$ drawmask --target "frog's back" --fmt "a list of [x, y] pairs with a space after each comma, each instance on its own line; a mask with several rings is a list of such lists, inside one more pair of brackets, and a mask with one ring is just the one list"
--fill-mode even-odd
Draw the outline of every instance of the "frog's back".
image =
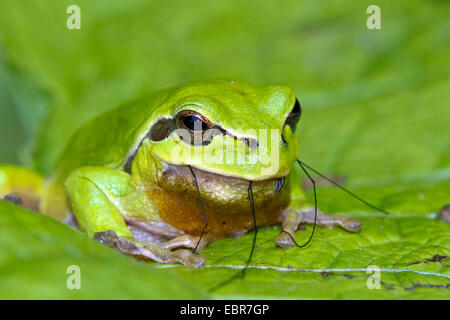
[[56, 175], [66, 177], [74, 170], [83, 166], [101, 166], [111, 168], [119, 168], [123, 166], [130, 152], [135, 148], [147, 131], [146, 125], [152, 122], [152, 113], [166, 98], [168, 90], [164, 90], [140, 98], [122, 105], [95, 118], [80, 128], [71, 139], [67, 147], [58, 161]]

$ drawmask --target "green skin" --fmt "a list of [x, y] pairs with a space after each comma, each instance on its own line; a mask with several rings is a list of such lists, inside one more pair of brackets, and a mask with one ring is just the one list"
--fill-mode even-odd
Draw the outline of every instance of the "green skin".
[[[59, 161], [55, 172], [44, 184], [43, 179], [29, 170], [12, 166], [0, 166], [0, 195], [18, 194], [28, 206], [61, 221], [75, 225], [92, 237], [127, 254], [164, 263], [178, 262], [197, 267], [204, 265], [204, 259], [190, 250], [172, 250], [178, 248], [201, 248], [209, 242], [227, 236], [239, 236], [253, 228], [249, 201], [247, 195], [248, 184], [252, 181], [257, 220], [261, 217], [258, 226], [281, 223], [284, 231], [275, 240], [282, 249], [294, 246], [295, 232], [300, 224], [314, 222], [314, 214], [301, 188], [298, 166], [294, 166], [299, 153], [299, 145], [296, 135], [286, 121], [294, 106], [296, 99], [291, 89], [284, 86], [254, 86], [238, 81], [206, 81], [189, 83], [157, 92], [121, 106], [96, 118], [77, 131]], [[209, 144], [195, 146], [181, 139], [179, 134], [173, 130], [165, 135], [152, 134], [161, 119], [176, 119], [185, 110], [194, 111], [228, 133], [214, 136]], [[175, 149], [205, 155], [223, 145], [230, 148], [235, 157], [232, 162], [200, 161], [198, 157], [172, 157]], [[360, 221], [342, 216], [329, 216], [319, 212], [317, 220], [318, 225], [339, 225], [350, 231], [357, 231], [361, 226]], [[256, 152], [262, 145], [256, 132], [261, 129], [278, 129], [278, 135], [267, 140], [267, 155], [277, 157], [277, 165], [270, 163]], [[210, 223], [200, 243], [199, 236], [205, 223], [194, 179], [189, 166], [195, 173]], [[276, 179], [286, 178], [282, 191], [275, 191]], [[255, 148], [245, 143], [246, 138], [260, 143]], [[253, 155], [254, 163], [248, 163], [249, 155]], [[247, 161], [238, 161], [240, 156]]]

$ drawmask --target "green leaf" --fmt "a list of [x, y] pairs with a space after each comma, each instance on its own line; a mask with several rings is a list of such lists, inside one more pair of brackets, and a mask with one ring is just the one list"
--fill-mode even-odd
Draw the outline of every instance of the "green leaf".
[[[435, 219], [436, 212], [450, 201], [450, 146], [447, 133], [450, 126], [450, 46], [449, 3], [444, 1], [380, 1], [382, 30], [368, 30], [365, 26], [367, 2], [356, 0], [342, 5], [342, 1], [278, 1], [275, 8], [271, 2], [237, 0], [193, 2], [167, 1], [155, 3], [144, 0], [108, 1], [108, 5], [86, 0], [77, 1], [82, 11], [82, 30], [65, 29], [66, 7], [74, 1], [49, 0], [44, 7], [37, 1], [25, 1], [3, 1], [0, 5], [0, 42], [5, 52], [2, 82], [7, 83], [34, 146], [32, 162], [40, 172], [50, 173], [56, 158], [75, 129], [92, 117], [142, 93], [188, 80], [215, 78], [239, 78], [257, 84], [279, 83], [291, 85], [303, 106], [302, 119], [298, 127], [302, 160], [323, 173], [343, 178], [345, 186], [369, 201], [391, 212], [389, 216], [374, 212], [334, 187], [322, 184], [318, 191], [319, 208], [325, 213], [350, 215], [363, 220], [363, 229], [355, 235], [340, 229], [318, 228], [311, 244], [305, 248], [279, 249], [274, 242], [279, 226], [259, 230], [254, 259], [244, 279], [238, 279], [210, 294], [216, 298], [337, 298], [449, 299], [449, 225]], [[18, 297], [111, 297], [113, 291], [121, 297], [164, 297], [170, 290], [155, 283], [149, 279], [174, 279], [174, 273], [189, 283], [174, 292], [188, 298], [199, 286], [204, 292], [228, 279], [244, 267], [250, 250], [252, 233], [237, 239], [223, 239], [211, 244], [201, 251], [207, 258], [207, 267], [201, 270], [182, 267], [139, 263], [96, 244], [81, 234], [48, 219], [2, 203], [0, 207], [0, 255], [2, 263], [24, 261], [29, 263], [13, 263], [7, 273], [0, 274], [0, 294], [6, 296], [7, 289]], [[90, 263], [81, 268], [92, 268], [92, 275], [81, 292], [69, 292], [65, 287], [65, 269], [74, 257]], [[374, 264], [381, 268], [381, 289], [368, 289], [365, 268]], [[311, 225], [297, 234], [297, 242], [305, 241], [311, 231]], [[7, 153], [17, 142], [8, 141], [8, 148], [0, 148], [0, 156]], [[98, 280], [103, 269], [113, 281]], [[3, 124], [0, 139], [10, 139]], [[10, 114], [1, 109], [2, 118]]]
[[[190, 284], [176, 276], [172, 270], [157, 270], [154, 263], [144, 263], [122, 255], [90, 239], [84, 234], [43, 215], [31, 212], [0, 199], [0, 299], [199, 299], [208, 297], [194, 285]], [[68, 267], [73, 265], [78, 266], [80, 270], [81, 289], [68, 289], [66, 283], [71, 275], [67, 273]]]
[[[397, 217], [369, 217], [365, 214], [354, 214], [364, 222], [362, 230], [355, 234], [339, 229], [319, 228], [311, 244], [302, 249], [294, 248], [283, 250], [276, 246], [274, 239], [280, 231], [279, 227], [267, 228], [258, 233], [258, 240], [252, 264], [246, 273], [245, 279], [237, 279], [221, 287], [214, 292], [216, 297], [227, 298], [363, 299], [449, 299], [450, 272], [448, 267], [450, 226], [429, 217], [413, 216], [405, 218]], [[202, 252], [207, 257], [208, 265], [206, 269], [196, 271], [182, 267], [175, 267], [179, 274], [191, 279], [206, 289], [211, 289], [237, 274], [245, 265], [250, 251], [253, 233], [238, 239], [226, 239], [215, 242]], [[381, 289], [369, 289], [367, 285], [368, 278], [373, 274], [365, 269], [370, 266], [377, 266], [380, 271]], [[301, 243], [306, 241], [312, 229], [309, 225], [304, 231], [297, 235], [297, 241]]]

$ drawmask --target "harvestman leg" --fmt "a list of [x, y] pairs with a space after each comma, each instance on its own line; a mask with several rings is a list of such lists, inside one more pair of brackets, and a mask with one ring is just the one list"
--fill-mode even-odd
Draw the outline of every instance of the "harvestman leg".
[[[310, 208], [299, 211], [291, 210], [287, 210], [282, 213], [280, 217], [280, 220], [282, 224], [282, 232], [276, 237], [276, 243], [283, 248], [289, 248], [295, 246], [293, 239], [296, 231], [302, 223], [313, 224], [314, 222], [314, 208]], [[318, 210], [317, 211], [317, 217], [316, 224], [320, 226], [340, 226], [348, 231], [355, 232], [361, 228], [362, 224], [359, 220], [344, 216], [335, 216], [327, 215]]]

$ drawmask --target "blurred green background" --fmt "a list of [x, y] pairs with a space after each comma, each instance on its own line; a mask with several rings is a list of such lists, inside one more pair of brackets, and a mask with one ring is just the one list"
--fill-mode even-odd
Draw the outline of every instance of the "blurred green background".
[[[286, 84], [293, 88], [304, 109], [298, 132], [301, 143], [301, 158], [320, 171], [345, 178], [348, 186], [366, 198], [402, 217], [414, 215], [429, 217], [450, 200], [450, 6], [448, 1], [260, 1], [143, 1], [70, 1], [60, 0], [34, 1], [0, 1], [0, 162], [20, 163], [46, 174], [50, 173], [58, 156], [72, 133], [89, 119], [141, 94], [189, 80], [226, 78], [241, 79], [254, 84]], [[397, 230], [398, 241], [406, 243], [401, 228], [371, 219], [371, 210], [324, 185], [319, 191], [319, 206], [325, 213], [358, 213], [368, 225], [379, 223], [387, 230]], [[381, 7], [381, 31], [366, 28], [367, 6], [375, 4]], [[68, 30], [66, 7], [75, 3], [81, 7], [81, 30]], [[204, 252], [219, 266], [228, 242], [220, 242]], [[422, 229], [409, 244], [413, 251], [428, 241]], [[380, 231], [373, 227], [367, 238], [388, 250], [377, 235]], [[449, 248], [448, 237], [439, 238], [441, 248]], [[228, 264], [243, 263], [237, 258], [224, 258]], [[287, 261], [281, 259], [272, 265], [286, 266]], [[423, 248], [423, 258], [432, 254]], [[239, 296], [232, 288], [228, 294]], [[196, 277], [187, 269], [188, 278]], [[348, 265], [358, 265], [349, 258]], [[271, 248], [265, 256], [274, 255]], [[312, 297], [308, 292], [299, 297]], [[448, 228], [440, 231], [448, 236]], [[259, 263], [267, 263], [262, 255]], [[325, 297], [340, 297], [340, 293]]]

